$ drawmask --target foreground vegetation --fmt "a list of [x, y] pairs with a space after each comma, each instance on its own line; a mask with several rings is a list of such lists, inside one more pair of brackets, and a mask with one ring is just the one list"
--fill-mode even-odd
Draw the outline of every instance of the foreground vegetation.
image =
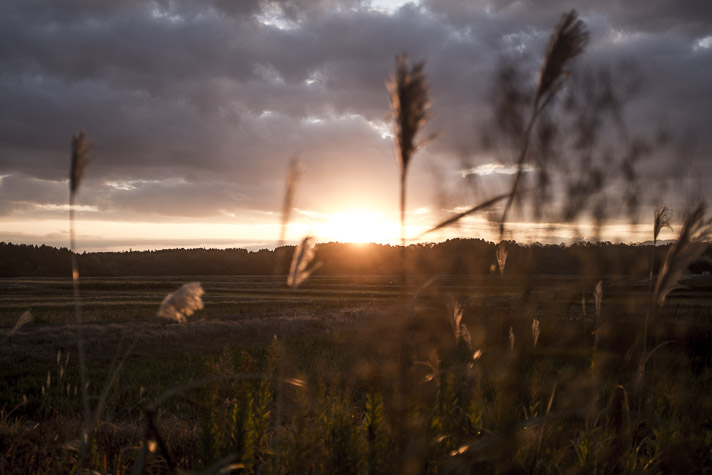
[[[127, 347], [136, 342], [112, 386], [87, 465], [105, 474], [132, 471], [145, 443], [154, 450], [146, 460], [146, 471], [162, 472], [174, 467], [201, 471], [216, 462], [254, 472], [326, 472], [365, 473], [520, 470], [526, 472], [703, 471], [711, 467], [712, 415], [712, 364], [709, 277], [687, 280], [687, 290], [676, 291], [652, 334], [657, 342], [669, 342], [650, 356], [644, 381], [637, 382], [638, 361], [646, 288], [635, 282], [606, 279], [598, 314], [593, 286], [581, 295], [578, 279], [559, 279], [531, 288], [529, 297], [520, 294], [520, 282], [493, 275], [486, 279], [439, 279], [421, 292], [409, 317], [402, 317], [397, 287], [384, 278], [316, 279], [294, 294], [273, 281], [275, 305], [269, 312], [237, 312], [253, 286], [268, 287], [270, 280], [206, 281], [206, 310], [185, 325], [143, 316], [121, 302], [105, 308], [110, 318], [91, 318], [85, 326], [89, 387], [98, 393]], [[2, 350], [2, 471], [71, 471], [76, 465], [82, 412], [72, 338], [71, 313], [65, 321], [31, 322], [11, 337]], [[170, 280], [100, 280], [87, 284], [87, 315], [101, 315], [101, 308], [90, 311], [92, 298], [106, 298], [114, 287], [117, 294], [141, 292], [154, 310]], [[67, 291], [66, 282], [51, 295], [52, 281], [2, 281], [2, 285], [34, 285], [19, 304], [34, 302], [39, 316], [43, 303]], [[152, 419], [157, 432], [146, 435], [146, 408], [165, 391], [191, 381], [201, 383], [161, 403]], [[406, 361], [400, 360], [402, 334], [406, 334]], [[329, 291], [343, 296], [335, 302], [329, 300]], [[404, 401], [397, 385], [405, 385]]]

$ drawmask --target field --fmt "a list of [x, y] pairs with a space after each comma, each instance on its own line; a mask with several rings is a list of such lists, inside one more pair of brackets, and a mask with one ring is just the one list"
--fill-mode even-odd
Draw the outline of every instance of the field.
[[[316, 276], [297, 290], [286, 287], [283, 276], [83, 279], [81, 285], [84, 339], [88, 357], [89, 393], [96, 398], [109, 386], [88, 465], [103, 473], [131, 471], [144, 446], [163, 440], [166, 448], [148, 457], [146, 470], [204, 469], [221, 460], [222, 466], [261, 472], [425, 472], [516, 469], [539, 473], [694, 469], [703, 471], [712, 468], [712, 373], [712, 324], [709, 320], [712, 278], [700, 276], [685, 281], [657, 315], [653, 341], [665, 344], [649, 356], [644, 384], [636, 380], [648, 290], [647, 280], [610, 276], [603, 281], [602, 302], [597, 313], [593, 284], [572, 277], [538, 276], [529, 280], [493, 275], [479, 278], [411, 276], [403, 294], [396, 276]], [[1, 324], [6, 334], [20, 314], [30, 307], [35, 319], [9, 338], [0, 351], [3, 472], [14, 472], [20, 466], [36, 471], [70, 471], [77, 463], [81, 417], [71, 279], [7, 279], [0, 281]], [[182, 325], [154, 316], [164, 296], [189, 280], [203, 283], [205, 308]], [[160, 405], [154, 420], [158, 433], [146, 434], [146, 408], [165, 391], [191, 382], [196, 383]], [[454, 324], [458, 303], [463, 321]]]

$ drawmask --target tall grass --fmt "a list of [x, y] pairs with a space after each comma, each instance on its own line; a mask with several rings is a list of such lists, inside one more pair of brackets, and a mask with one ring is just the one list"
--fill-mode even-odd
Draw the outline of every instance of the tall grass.
[[91, 146], [87, 139], [85, 131], [82, 130], [71, 138], [71, 161], [69, 177], [69, 211], [70, 245], [74, 304], [75, 304], [76, 337], [80, 376], [82, 404], [84, 411], [84, 423], [80, 439], [81, 443], [80, 447], [81, 461], [85, 459], [88, 446], [90, 442], [89, 429], [91, 414], [88, 390], [88, 385], [86, 363], [86, 355], [84, 344], [79, 283], [79, 272], [77, 260], [76, 234], [75, 227], [75, 200], [86, 169], [91, 160], [89, 153]]

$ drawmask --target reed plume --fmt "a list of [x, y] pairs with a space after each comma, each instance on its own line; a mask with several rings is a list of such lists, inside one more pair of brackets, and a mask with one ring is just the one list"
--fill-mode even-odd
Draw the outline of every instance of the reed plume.
[[503, 275], [504, 273], [508, 252], [506, 245], [504, 241], [499, 243], [496, 249], [496, 257], [500, 274]]
[[397, 150], [396, 157], [402, 176], [406, 174], [408, 166], [413, 155], [419, 145], [416, 141], [416, 136], [426, 123], [429, 117], [428, 109], [430, 105], [429, 90], [424, 72], [424, 62], [417, 63], [411, 69], [405, 54], [396, 56], [396, 69], [392, 76], [387, 82], [387, 87], [390, 94], [391, 111], [394, 122], [394, 132]]
[[401, 242], [404, 248], [406, 243], [405, 232], [406, 186], [407, 170], [413, 155], [420, 144], [416, 142], [416, 137], [429, 118], [430, 95], [424, 72], [424, 62], [417, 63], [410, 68], [406, 54], [401, 54], [396, 57], [396, 70], [386, 84], [390, 97], [390, 102], [396, 148], [396, 159], [399, 167], [400, 177]]
[[517, 162], [517, 169], [500, 222], [500, 240], [504, 234], [504, 224], [519, 188], [520, 183], [528, 153], [532, 130], [539, 116], [563, 85], [569, 73], [566, 68], [569, 63], [584, 51], [589, 39], [589, 35], [583, 22], [579, 19], [576, 11], [572, 10], [563, 14], [559, 22], [554, 28], [540, 71], [538, 84], [534, 98], [529, 119], [523, 136], [522, 145]]
[[708, 246], [709, 241], [712, 236], [712, 219], [705, 219], [706, 207], [705, 203], [700, 203], [695, 209], [687, 214], [683, 222], [678, 239], [670, 249], [659, 273], [653, 294], [653, 300], [659, 306], [663, 305], [668, 294], [676, 287], [689, 266], [701, 256]]
[[465, 342], [471, 351], [471, 336], [469, 330], [466, 325], [462, 323], [463, 312], [462, 307], [456, 303], [451, 313], [451, 324], [456, 345], [461, 341]]
[[281, 247], [284, 243], [286, 236], [286, 230], [294, 205], [294, 201], [298, 182], [301, 176], [302, 170], [300, 162], [295, 157], [289, 162], [287, 177], [285, 187], [285, 192], [281, 215], [281, 229], [278, 247]]
[[161, 304], [156, 316], [173, 320], [182, 323], [187, 322], [186, 317], [190, 316], [203, 308], [202, 296], [204, 292], [199, 282], [192, 282], [183, 285], [177, 290], [165, 297]]
[[670, 224], [671, 214], [670, 210], [664, 206], [660, 206], [656, 208], [654, 215], [654, 246], [655, 246], [659, 235], [663, 228], [669, 228], [672, 232], [672, 228]]
[[291, 263], [289, 274], [287, 278], [287, 285], [292, 288], [296, 288], [311, 276], [310, 275], [321, 265], [318, 263], [311, 265], [315, 257], [315, 239], [311, 236], [305, 236], [295, 249]]
[[533, 319], [532, 322], [532, 334], [534, 345], [535, 348], [537, 345], [540, 334], [540, 323], [538, 319]]
[[80, 185], [86, 168], [92, 160], [89, 155], [91, 144], [87, 139], [86, 132], [82, 130], [72, 136], [71, 147], [72, 152], [71, 156], [70, 179], [70, 192], [72, 195], [76, 193]]
[[31, 310], [27, 310], [19, 317], [15, 324], [5, 337], [9, 340], [11, 336], [15, 334], [22, 327], [33, 320], [33, 316], [32, 315]]
[[558, 24], [554, 27], [543, 63], [540, 71], [538, 85], [534, 101], [535, 109], [544, 106], [562, 86], [569, 72], [565, 69], [572, 59], [583, 53], [589, 39], [589, 35], [583, 22], [579, 19], [576, 11], [572, 10], [563, 14]]

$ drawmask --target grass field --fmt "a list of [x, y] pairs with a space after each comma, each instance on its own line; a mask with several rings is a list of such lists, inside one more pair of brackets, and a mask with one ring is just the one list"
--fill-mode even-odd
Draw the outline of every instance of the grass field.
[[[634, 384], [648, 282], [611, 277], [604, 280], [602, 305], [597, 318], [593, 286], [574, 277], [502, 278], [411, 277], [406, 292], [411, 309], [405, 321], [396, 277], [315, 277], [298, 290], [287, 289], [281, 277], [190, 277], [182, 278], [83, 279], [81, 289], [90, 394], [99, 395], [126, 349], [132, 347], [108, 395], [96, 437], [92, 466], [101, 472], [130, 471], [145, 441], [143, 409], [164, 391], [213, 374], [229, 380], [198, 385], [161, 404], [156, 421], [170, 455], [155, 453], [148, 471], [205, 468], [227, 455], [249, 471], [294, 472], [300, 467], [313, 472], [437, 472], [445, 469], [498, 471], [507, 464], [534, 472], [616, 471], [628, 462], [633, 471], [666, 468], [683, 453], [697, 470], [712, 463], [707, 443], [712, 440], [712, 364], [709, 277], [694, 277], [673, 294], [657, 318], [655, 342], [669, 342], [651, 356], [644, 390]], [[6, 333], [20, 314], [31, 307], [35, 318], [4, 343], [0, 352], [3, 470], [13, 472], [19, 463], [38, 471], [68, 471], [77, 464], [76, 440], [80, 432], [81, 412], [70, 279], [9, 279], [0, 281], [1, 323]], [[154, 316], [164, 296], [188, 280], [203, 282], [205, 308], [183, 325]], [[629, 434], [620, 448], [610, 414], [620, 386], [627, 402], [618, 409]], [[469, 330], [467, 343], [452, 327], [453, 302], [461, 304], [462, 322]], [[511, 435], [514, 456], [504, 464], [499, 443]], [[240, 374], [258, 374], [256, 382], [239, 382]], [[537, 319], [540, 334], [533, 337], [532, 320]], [[400, 384], [406, 385], [406, 402], [401, 401]], [[534, 441], [528, 439], [527, 430], [539, 431]], [[403, 444], [400, 460], [390, 457]]]

